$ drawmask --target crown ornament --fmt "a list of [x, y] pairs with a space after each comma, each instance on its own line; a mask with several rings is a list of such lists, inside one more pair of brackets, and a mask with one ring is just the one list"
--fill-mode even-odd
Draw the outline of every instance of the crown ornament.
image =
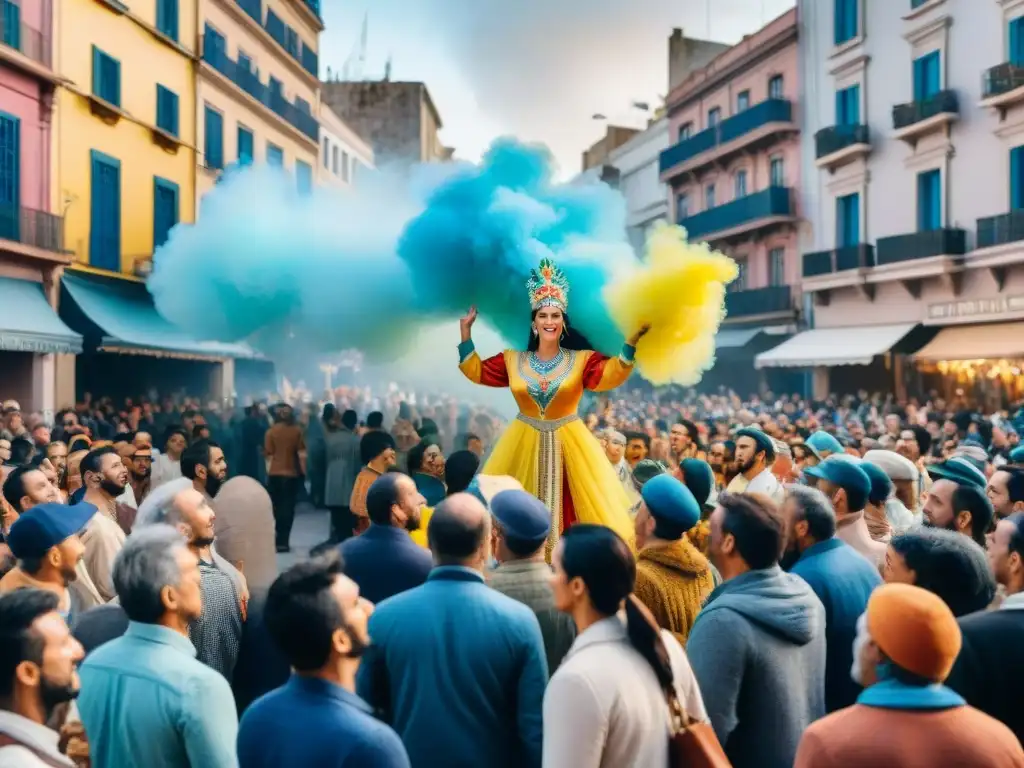
[[537, 268], [532, 270], [526, 284], [529, 294], [532, 310], [537, 310], [544, 306], [555, 307], [566, 313], [568, 301], [569, 284], [564, 272], [551, 260], [546, 258], [541, 260]]

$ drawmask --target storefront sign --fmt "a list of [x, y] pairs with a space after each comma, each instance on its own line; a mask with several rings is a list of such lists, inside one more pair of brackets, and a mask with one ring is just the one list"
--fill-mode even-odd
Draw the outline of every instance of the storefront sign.
[[1018, 295], [994, 298], [932, 304], [928, 306], [926, 324], [941, 324], [961, 321], [966, 322], [982, 321], [990, 319], [1009, 319], [1008, 315], [1018, 316], [1024, 313], [1024, 295]]

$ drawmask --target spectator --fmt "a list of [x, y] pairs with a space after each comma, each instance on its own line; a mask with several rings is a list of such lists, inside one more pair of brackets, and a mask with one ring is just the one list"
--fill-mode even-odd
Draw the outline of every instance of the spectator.
[[266, 606], [266, 622], [275, 643], [287, 657], [293, 672], [288, 683], [255, 702], [242, 717], [238, 737], [238, 757], [241, 768], [310, 768], [315, 766], [407, 768], [410, 762], [401, 741], [392, 729], [374, 719], [368, 705], [355, 694], [355, 679], [361, 656], [370, 643], [367, 625], [373, 606], [359, 594], [359, 587], [343, 574], [341, 559], [335, 551], [320, 558], [294, 566], [280, 576], [271, 587]]
[[[370, 487], [366, 497], [366, 507], [371, 524], [362, 535], [343, 542], [339, 549], [346, 566], [346, 575], [355, 582], [364, 598], [377, 604], [395, 595], [423, 584], [427, 579], [433, 565], [430, 553], [417, 545], [410, 539], [410, 532], [419, 528], [424, 501], [411, 478], [398, 472], [380, 475]], [[377, 435], [386, 433], [367, 433]]]
[[302, 476], [306, 473], [306, 448], [303, 430], [295, 421], [293, 408], [286, 404], [280, 404], [275, 411], [275, 423], [266, 433], [264, 440], [264, 454], [268, 463], [268, 488], [273, 504], [275, 520], [276, 548], [278, 552], [285, 553], [290, 551], [290, 535], [294, 519], [294, 512]]
[[700, 520], [701, 507], [688, 488], [671, 475], [661, 474], [648, 481], [641, 490], [641, 502], [635, 523], [638, 552], [635, 581], [635, 595], [650, 611], [659, 627], [669, 630], [680, 644], [684, 645], [704, 601], [713, 589], [713, 579], [708, 561], [688, 539], [687, 534]]
[[713, 727], [734, 768], [791, 768], [801, 734], [808, 725], [825, 713], [825, 674], [826, 664], [825, 619], [822, 604], [802, 578], [782, 572], [778, 564], [785, 545], [785, 519], [771, 500], [761, 494], [724, 494], [711, 518], [711, 558], [724, 580], [699, 613], [686, 647]]
[[453, 452], [446, 461], [445, 473], [448, 495], [465, 492], [480, 468], [480, 457], [475, 452], [467, 450]]
[[880, 569], [885, 561], [886, 545], [871, 538], [864, 513], [871, 490], [871, 482], [868, 476], [853, 459], [843, 456], [832, 456], [818, 465], [805, 469], [805, 475], [817, 480], [817, 486], [829, 499], [835, 511], [837, 526], [837, 536], [852, 547]]
[[[669, 767], [667, 695], [678, 700], [689, 717], [705, 723], [708, 719], [693, 672], [682, 649], [669, 632], [660, 629], [632, 592], [635, 575], [634, 559], [626, 543], [608, 528], [578, 523], [565, 531], [554, 551], [552, 584], [557, 607], [572, 615], [580, 634], [562, 665], [552, 677], [544, 698], [544, 766], [640, 766], [660, 768]], [[625, 603], [625, 622], [618, 614]]]
[[881, 467], [863, 460], [858, 466], [867, 474], [870, 481], [870, 490], [865, 508], [865, 521], [872, 539], [887, 544], [892, 534], [892, 527], [886, 514], [886, 504], [892, 495], [894, 489], [892, 481]]
[[852, 652], [857, 620], [864, 612], [871, 593], [882, 581], [877, 567], [836, 536], [836, 517], [828, 498], [820, 490], [791, 484], [783, 510], [787, 523], [787, 559], [792, 563], [790, 571], [808, 583], [825, 608], [826, 663], [825, 686], [825, 704], [828, 713], [854, 704], [860, 689], [849, 674], [853, 659]]
[[50, 590], [22, 589], [0, 596], [0, 746], [0, 765], [11, 768], [71, 768], [75, 764], [58, 748], [59, 735], [46, 725], [58, 706], [74, 699], [79, 694], [80, 684], [76, 668], [84, 654], [82, 647], [73, 637], [58, 610], [59, 597]]
[[640, 462], [647, 458], [650, 451], [651, 438], [643, 432], [627, 432], [625, 436], [627, 440], [625, 454], [625, 459], [631, 471]]
[[805, 444], [819, 463], [823, 461], [833, 454], [844, 454], [845, 450], [840, 442], [832, 435], [824, 431], [819, 430], [810, 435], [805, 442]]
[[1024, 741], [1024, 711], [1021, 707], [1019, 693], [1024, 682], [1024, 659], [1019, 651], [1024, 645], [1024, 532], [1024, 513], [1016, 513], [999, 521], [989, 543], [988, 560], [997, 583], [1004, 587], [1007, 595], [998, 610], [974, 612], [960, 618], [959, 623], [963, 640], [962, 648], [946, 684], [964, 697], [968, 704], [995, 718], [1010, 728], [1019, 740]]
[[446, 488], [444, 482], [445, 461], [440, 443], [433, 434], [427, 436], [409, 450], [407, 457], [407, 464], [408, 472], [415, 484], [419, 492], [424, 498], [427, 507], [433, 507], [446, 497]]
[[380, 477], [396, 466], [397, 458], [394, 438], [385, 432], [378, 430], [370, 430], [360, 439], [360, 457], [364, 466], [356, 476], [350, 501], [350, 508], [355, 520], [354, 533], [359, 534], [366, 530], [370, 523], [367, 507], [367, 497], [370, 486]]
[[324, 438], [326, 454], [325, 503], [330, 513], [330, 543], [336, 545], [351, 537], [356, 526], [350, 507], [353, 487], [362, 463], [360, 455], [360, 439], [356, 432], [358, 419], [356, 411], [349, 409], [340, 416], [340, 425], [329, 424]]
[[876, 449], [867, 451], [862, 460], [882, 469], [893, 483], [893, 494], [886, 503], [885, 511], [894, 535], [904, 532], [920, 522], [921, 515], [918, 511], [920, 502], [920, 473], [916, 465], [908, 459], [892, 451]]
[[987, 495], [993, 506], [997, 520], [1006, 518], [1017, 512], [1024, 512], [1024, 470], [1014, 467], [1003, 467], [993, 473], [988, 483], [986, 490]]
[[771, 467], [775, 459], [775, 448], [772, 439], [759, 429], [746, 428], [736, 431], [736, 462], [738, 473], [728, 485], [728, 491], [733, 494], [742, 493], [760, 493], [766, 495], [777, 503], [781, 502], [785, 492], [780, 483], [771, 471]]
[[78, 706], [90, 744], [92, 765], [96, 768], [143, 766], [150, 768], [184, 768], [188, 766], [234, 766], [237, 718], [229, 686], [223, 676], [195, 659], [195, 647], [188, 639], [188, 626], [202, 614], [201, 579], [197, 559], [177, 530], [159, 524], [134, 533], [118, 556], [112, 576], [120, 602], [131, 622], [125, 635], [98, 647], [81, 666], [82, 691]]
[[161, 452], [154, 458], [152, 467], [150, 489], [154, 489], [167, 482], [182, 477], [180, 462], [181, 456], [188, 444], [189, 435], [181, 426], [173, 425], [167, 428], [164, 434]]
[[959, 484], [951, 479], [939, 478], [934, 481], [924, 506], [925, 526], [948, 530], [970, 537], [980, 546], [985, 547], [986, 537], [995, 515], [993, 507], [983, 489], [973, 485]]
[[227, 477], [228, 469], [223, 450], [217, 443], [204, 438], [193, 443], [182, 453], [180, 461], [182, 476], [192, 481], [193, 487], [210, 502], [217, 494]]
[[875, 591], [858, 626], [854, 674], [865, 689], [856, 704], [810, 725], [800, 744], [794, 768], [874, 768], [881, 766], [896, 768], [931, 768], [935, 766], [970, 766], [974, 768], [1006, 768], [1024, 766], [1024, 752], [1012, 733], [1003, 724], [965, 704], [963, 699], [943, 684], [961, 647], [960, 631], [950, 609], [926, 590], [902, 584], [889, 584]]
[[545, 547], [551, 528], [551, 513], [540, 500], [524, 491], [509, 488], [496, 494], [491, 502], [493, 553], [499, 565], [487, 574], [487, 582], [494, 589], [529, 607], [537, 618], [541, 630], [549, 671], [555, 671], [561, 663], [576, 637], [575, 625], [570, 617], [556, 608], [550, 582], [551, 570], [545, 561]]
[[916, 585], [937, 595], [949, 606], [955, 616], [962, 616], [987, 608], [995, 595], [995, 584], [990, 573], [984, 550], [969, 538], [950, 531], [931, 528], [919, 528], [894, 538], [888, 548], [883, 576], [886, 583], [902, 583]]
[[479, 500], [461, 493], [437, 505], [427, 533], [437, 566], [425, 584], [396, 596], [378, 606], [369, 624], [372, 642], [359, 672], [357, 689], [400, 734], [414, 768], [450, 767], [455, 765], [524, 768], [540, 766], [542, 742], [542, 703], [548, 675], [542, 636], [535, 616], [529, 608], [487, 587], [481, 574], [490, 557], [490, 516]]

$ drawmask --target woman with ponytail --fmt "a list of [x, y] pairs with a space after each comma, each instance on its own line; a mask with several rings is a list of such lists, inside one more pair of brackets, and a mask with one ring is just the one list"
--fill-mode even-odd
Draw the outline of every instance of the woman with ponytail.
[[635, 578], [635, 560], [626, 542], [608, 527], [578, 524], [565, 531], [553, 553], [551, 582], [556, 608], [572, 616], [577, 628], [577, 637], [560, 667], [552, 676], [544, 697], [544, 768], [668, 768], [670, 719], [665, 695], [672, 689], [691, 718], [708, 721], [698, 685], [682, 647], [668, 632], [660, 630], [647, 610], [632, 594]]

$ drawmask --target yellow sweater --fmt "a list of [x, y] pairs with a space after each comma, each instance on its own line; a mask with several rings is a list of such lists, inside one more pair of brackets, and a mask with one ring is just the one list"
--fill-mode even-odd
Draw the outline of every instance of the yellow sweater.
[[668, 630], [685, 646], [688, 635], [705, 600], [715, 586], [709, 562], [693, 545], [686, 536], [678, 541], [646, 547], [638, 554], [635, 594], [652, 613], [660, 627]]

